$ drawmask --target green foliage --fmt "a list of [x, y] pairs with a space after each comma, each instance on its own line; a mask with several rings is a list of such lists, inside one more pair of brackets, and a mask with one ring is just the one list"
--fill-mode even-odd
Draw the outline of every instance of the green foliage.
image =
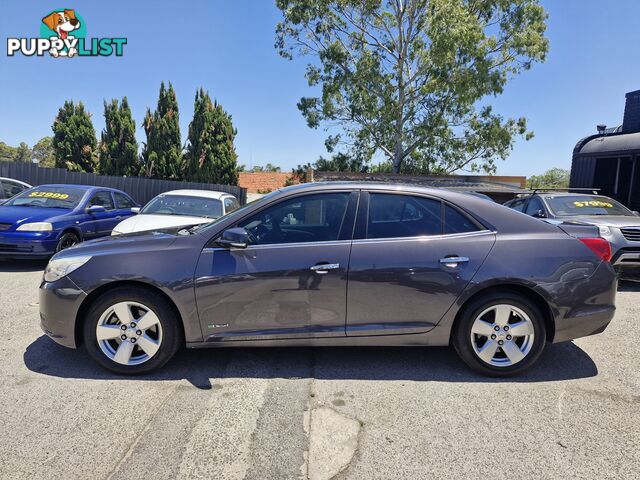
[[85, 111], [84, 105], [80, 101], [77, 105], [72, 101], [65, 101], [64, 106], [60, 108], [52, 126], [54, 135], [52, 143], [55, 159], [55, 166], [73, 171], [90, 172], [95, 171], [95, 156], [97, 144], [95, 131], [89, 113]]
[[225, 112], [217, 102], [212, 102], [208, 93], [201, 89], [196, 93], [193, 119], [189, 126], [189, 132], [187, 149], [185, 157], [186, 161], [185, 178], [190, 181], [236, 185], [238, 180], [237, 156], [234, 145], [234, 140], [236, 133], [232, 123], [231, 116]]
[[356, 172], [365, 173], [372, 170], [367, 166], [365, 161], [361, 158], [355, 157], [355, 158], [343, 153], [337, 153], [330, 159], [326, 159], [321, 156], [316, 162], [298, 166], [291, 171], [295, 181], [304, 182], [306, 177], [307, 172], [311, 169], [317, 171], [325, 171]]
[[24, 162], [26, 163], [31, 162], [31, 150], [26, 142], [21, 142], [16, 149], [15, 154], [14, 161], [19, 162]]
[[[257, 166], [259, 165], [254, 166], [251, 170], [251, 172], [281, 172], [281, 168], [270, 163], [268, 163], [264, 166]], [[243, 169], [242, 171], [244, 171], [244, 164], [243, 167], [242, 165]]]
[[327, 147], [331, 152], [339, 143], [348, 146], [351, 155], [369, 160], [375, 152], [381, 152], [388, 158], [394, 172], [452, 173], [459, 169], [494, 172], [496, 158], [506, 158], [517, 136], [531, 137], [524, 118], [506, 119], [492, 111], [487, 99], [502, 93], [509, 79], [546, 57], [548, 42], [544, 35], [547, 15], [537, 0], [341, 0], [276, 0], [284, 16], [276, 31], [276, 47], [282, 56], [290, 59], [296, 54], [312, 57], [306, 75], [310, 87], [320, 87], [320, 96], [300, 99], [298, 106], [310, 127], [316, 128], [323, 124], [339, 124], [342, 133], [327, 138]]
[[51, 168], [55, 166], [55, 159], [53, 147], [52, 142], [52, 137], [46, 136], [41, 139], [33, 146], [32, 151], [32, 157], [38, 160], [38, 165], [42, 167], [46, 167]]
[[558, 168], [551, 168], [541, 175], [536, 176], [536, 175], [529, 177], [528, 182], [528, 189], [543, 188], [566, 188], [569, 186], [570, 174], [569, 170]]
[[15, 159], [16, 151], [16, 147], [14, 147], [10, 146], [3, 142], [0, 142], [0, 161], [14, 161]]
[[183, 156], [179, 123], [179, 114], [177, 100], [174, 90], [170, 82], [167, 90], [162, 81], [160, 89], [157, 109], [152, 113], [148, 108], [145, 116], [143, 125], [147, 140], [143, 147], [142, 156], [143, 167], [142, 174], [154, 178], [183, 180]]
[[140, 164], [138, 158], [138, 146], [135, 137], [135, 125], [126, 96], [120, 104], [114, 98], [110, 103], [104, 102], [105, 127], [101, 134], [101, 141], [99, 151], [99, 172], [104, 175], [129, 176], [136, 176], [140, 170]]

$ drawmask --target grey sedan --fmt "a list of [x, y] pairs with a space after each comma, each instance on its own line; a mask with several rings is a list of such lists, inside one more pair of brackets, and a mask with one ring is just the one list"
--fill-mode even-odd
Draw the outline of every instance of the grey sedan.
[[285, 346], [405, 346], [452, 345], [467, 365], [481, 373], [497, 376], [515, 375], [533, 365], [547, 344], [603, 332], [615, 313], [616, 276], [608, 260], [608, 243], [595, 234], [576, 239], [559, 228], [474, 196], [443, 190], [372, 183], [325, 183], [297, 185], [280, 190], [208, 224], [186, 228], [125, 235], [83, 243], [55, 255], [47, 266], [40, 289], [40, 324], [47, 335], [62, 345], [73, 348], [83, 346], [100, 365], [115, 372], [129, 374], [149, 372], [166, 364], [180, 347]]

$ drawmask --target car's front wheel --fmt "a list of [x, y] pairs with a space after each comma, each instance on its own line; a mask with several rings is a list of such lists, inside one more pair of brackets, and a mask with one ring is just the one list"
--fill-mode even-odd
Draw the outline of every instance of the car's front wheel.
[[84, 324], [84, 342], [88, 352], [94, 360], [107, 369], [120, 374], [137, 374], [146, 373], [161, 367], [169, 361], [183, 343], [183, 336], [175, 310], [161, 295], [143, 288], [128, 287], [114, 289], [103, 294], [92, 304], [87, 313]]
[[544, 319], [539, 308], [526, 297], [510, 291], [499, 291], [477, 298], [467, 305], [456, 323], [452, 339], [453, 346], [464, 362], [473, 369], [485, 375], [502, 377], [515, 375], [529, 368], [540, 357], [546, 342], [546, 332]]
[[79, 243], [80, 241], [79, 237], [75, 233], [71, 232], [65, 232], [60, 238], [56, 246], [56, 253], [75, 245]]

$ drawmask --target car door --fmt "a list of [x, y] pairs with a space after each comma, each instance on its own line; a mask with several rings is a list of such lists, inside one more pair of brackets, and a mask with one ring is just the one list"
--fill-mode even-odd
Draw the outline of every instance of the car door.
[[115, 206], [110, 191], [103, 190], [93, 193], [89, 198], [85, 206], [85, 210], [94, 205], [105, 207], [105, 212], [97, 212], [88, 214], [90, 218], [89, 220], [91, 227], [87, 231], [89, 237], [99, 237], [109, 235], [111, 231], [119, 221], [116, 217], [115, 210]]
[[347, 336], [417, 333], [429, 331], [437, 324], [462, 292], [486, 257], [495, 241], [495, 235], [461, 210], [436, 198], [392, 192], [362, 192], [348, 275], [347, 322]]
[[345, 336], [347, 273], [358, 193], [344, 190], [300, 195], [284, 199], [242, 219], [237, 225], [246, 229], [251, 234], [251, 242], [246, 249], [228, 249], [216, 247], [215, 237], [202, 252], [196, 270], [196, 298], [202, 328], [208, 341], [224, 340], [296, 338]]
[[112, 192], [115, 204], [115, 212], [114, 210], [115, 218], [114, 227], [120, 222], [130, 216], [134, 215], [131, 208], [139, 206], [129, 196], [121, 192]]

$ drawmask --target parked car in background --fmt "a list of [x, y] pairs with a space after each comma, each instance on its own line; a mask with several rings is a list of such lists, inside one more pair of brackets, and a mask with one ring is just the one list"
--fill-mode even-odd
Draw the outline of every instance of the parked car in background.
[[35, 258], [44, 258], [85, 240], [109, 235], [114, 226], [124, 218], [133, 215], [132, 208], [139, 205], [124, 192], [109, 188], [78, 185], [41, 185], [23, 191], [0, 206], [0, 257], [18, 258], [22, 257]]
[[112, 235], [200, 224], [210, 222], [239, 208], [239, 203], [235, 196], [224, 192], [200, 190], [177, 190], [164, 193], [155, 197], [144, 206], [137, 215], [122, 221], [113, 230]]
[[613, 199], [602, 195], [565, 192], [547, 192], [543, 191], [517, 198], [504, 205], [534, 217], [554, 221], [574, 222], [598, 227], [601, 236], [610, 242], [612, 250], [612, 263], [621, 276], [625, 278], [635, 279], [640, 278], [640, 216]]
[[181, 346], [195, 347], [396, 345], [401, 346], [452, 345], [469, 367], [485, 374], [500, 376], [514, 375], [533, 365], [548, 342], [561, 342], [604, 331], [615, 312], [616, 276], [608, 260], [609, 243], [598, 236], [575, 239], [561, 229], [468, 194], [413, 186], [349, 182], [325, 182], [285, 187], [206, 225], [99, 239], [56, 254], [47, 265], [40, 289], [40, 315], [42, 330], [59, 344], [76, 349], [82, 344], [99, 364], [112, 371], [128, 374], [149, 372], [164, 365]]
[[19, 193], [31, 187], [31, 185], [21, 181], [9, 178], [0, 177], [0, 205], [6, 202], [10, 198]]

